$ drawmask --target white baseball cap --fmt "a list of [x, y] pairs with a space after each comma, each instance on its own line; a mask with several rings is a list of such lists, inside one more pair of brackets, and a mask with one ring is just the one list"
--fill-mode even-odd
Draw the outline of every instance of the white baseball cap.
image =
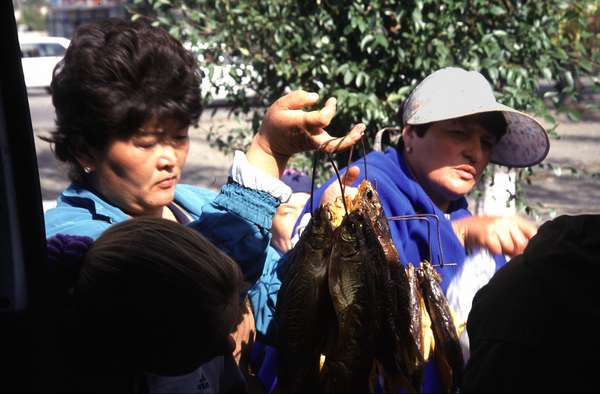
[[546, 130], [536, 119], [524, 113], [497, 102], [491, 87], [483, 75], [475, 71], [468, 71], [453, 66], [436, 71], [428, 76], [416, 86], [405, 102], [403, 107], [402, 118], [404, 125], [416, 125], [445, 120], [486, 112], [501, 111], [507, 123], [506, 132], [494, 147], [491, 156], [491, 162], [510, 167], [526, 167], [540, 163], [547, 155], [549, 151], [549, 140]]

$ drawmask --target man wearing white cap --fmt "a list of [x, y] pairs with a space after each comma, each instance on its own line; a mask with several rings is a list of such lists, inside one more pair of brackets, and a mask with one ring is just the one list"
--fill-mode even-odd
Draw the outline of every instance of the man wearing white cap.
[[[404, 104], [402, 112], [402, 138], [396, 147], [367, 155], [367, 172], [361, 159], [350, 167], [348, 175], [356, 186], [365, 174], [378, 191], [384, 211], [388, 217], [421, 214], [432, 214], [438, 217], [441, 242], [437, 242], [438, 225], [433, 221], [414, 220], [390, 221], [390, 229], [402, 262], [416, 264], [425, 259], [435, 264], [442, 277], [442, 287], [457, 313], [458, 325], [464, 325], [469, 311], [473, 295], [506, 262], [504, 256], [520, 254], [536, 231], [536, 226], [517, 216], [508, 217], [472, 216], [468, 210], [465, 195], [473, 189], [489, 162], [510, 167], [523, 167], [535, 165], [545, 158], [549, 149], [549, 140], [543, 127], [532, 117], [497, 102], [488, 81], [478, 72], [449, 67], [434, 72], [417, 85]], [[444, 391], [449, 388], [442, 386], [435, 366], [430, 362], [426, 369], [423, 392]], [[336, 180], [332, 179], [313, 196], [318, 202], [328, 185]], [[463, 343], [466, 356], [469, 343]]]

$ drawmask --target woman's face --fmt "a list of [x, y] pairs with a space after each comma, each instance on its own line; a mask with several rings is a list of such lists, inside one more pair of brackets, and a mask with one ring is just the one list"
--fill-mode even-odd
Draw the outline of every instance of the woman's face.
[[404, 155], [415, 178], [438, 207], [445, 211], [451, 202], [465, 195], [473, 188], [483, 172], [491, 157], [492, 149], [496, 142], [496, 137], [478, 123], [465, 118], [460, 118], [443, 121], [435, 122], [426, 131], [424, 137], [419, 137], [409, 126], [403, 130], [403, 139], [405, 146]]
[[160, 122], [153, 119], [144, 124], [135, 134], [126, 139], [117, 139], [109, 143], [104, 152], [97, 153], [94, 157], [91, 176], [92, 184], [107, 200], [132, 216], [152, 216], [161, 217], [163, 213], [163, 208], [174, 199], [175, 187], [180, 179], [182, 170], [188, 155], [189, 147], [188, 127], [178, 128], [175, 121], [164, 121]]

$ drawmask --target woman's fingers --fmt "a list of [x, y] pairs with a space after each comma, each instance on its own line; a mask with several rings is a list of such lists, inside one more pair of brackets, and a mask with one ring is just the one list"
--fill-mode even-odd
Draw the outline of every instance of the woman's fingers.
[[314, 134], [312, 133], [320, 134], [323, 128], [328, 126], [335, 115], [336, 111], [336, 98], [329, 98], [322, 109], [318, 110], [306, 112], [302, 111], [300, 112], [304, 115], [303, 122], [304, 127], [309, 133]]
[[519, 228], [511, 228], [510, 233], [514, 247], [513, 253], [506, 253], [512, 256], [520, 254], [524, 251], [527, 245], [530, 238], [531, 238], [528, 233], [523, 231], [523, 229]]
[[[287, 94], [274, 102], [268, 109], [261, 128], [266, 134], [276, 133], [282, 129], [299, 128], [305, 128], [307, 124], [313, 127], [326, 127], [333, 116], [331, 113], [335, 114], [335, 101], [320, 110], [306, 112], [302, 109], [311, 106], [317, 103], [319, 99], [319, 95], [317, 93], [298, 90]], [[311, 115], [307, 117], [310, 112]]]
[[485, 248], [492, 254], [500, 254], [504, 252], [504, 248], [507, 246], [505, 242], [503, 243], [501, 238], [496, 236], [487, 239], [482, 242], [479, 246], [483, 246]]
[[520, 229], [522, 233], [527, 239], [528, 240], [532, 238], [537, 232], [537, 227], [532, 223], [526, 220], [519, 217], [516, 217], [520, 220], [518, 224]]
[[479, 246], [487, 249], [494, 254], [505, 254], [510, 256], [514, 256], [522, 253], [525, 249], [530, 238], [534, 236], [537, 230], [533, 224], [523, 218], [516, 216], [503, 217], [483, 216], [474, 216], [453, 223], [453, 227], [463, 230], [457, 232], [457, 236], [464, 233], [465, 235], [465, 243], [467, 247]]
[[319, 147], [323, 152], [332, 153], [345, 150], [351, 147], [363, 137], [366, 126], [360, 122], [352, 128], [345, 136], [337, 138], [333, 138], [330, 134], [323, 130], [320, 134], [312, 135], [309, 137], [315, 147]]
[[331, 98], [327, 100], [323, 108], [311, 111], [302, 110], [317, 103], [319, 96], [317, 93], [298, 90], [290, 93], [280, 98], [273, 103], [269, 109], [267, 117], [277, 127], [300, 127], [315, 133], [320, 129], [328, 126], [335, 114], [336, 110], [336, 98]]
[[510, 231], [506, 232], [503, 232], [497, 235], [496, 237], [500, 246], [500, 251], [493, 251], [490, 249], [494, 254], [502, 253], [510, 256], [514, 255], [515, 251], [515, 245], [511, 236]]
[[313, 92], [309, 92], [302, 90], [295, 90], [281, 97], [274, 102], [273, 105], [284, 109], [289, 109], [293, 110], [300, 109], [313, 105], [318, 102], [319, 98], [318, 93]]

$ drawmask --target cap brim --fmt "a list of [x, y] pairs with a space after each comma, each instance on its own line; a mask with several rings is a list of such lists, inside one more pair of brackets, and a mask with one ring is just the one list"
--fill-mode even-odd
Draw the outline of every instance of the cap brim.
[[550, 145], [548, 135], [544, 127], [534, 118], [529, 115], [499, 103], [489, 105], [483, 105], [470, 111], [465, 111], [458, 113], [448, 113], [422, 117], [417, 121], [407, 120], [407, 124], [417, 125], [446, 120], [488, 112], [502, 112], [507, 123], [506, 133], [494, 147], [490, 162], [510, 167], [526, 167], [538, 164], [546, 158]]
[[491, 156], [491, 162], [510, 167], [526, 167], [538, 164], [544, 160], [549, 152], [550, 144], [548, 135], [545, 129], [536, 119], [529, 115], [498, 103], [507, 122], [507, 130], [505, 134], [494, 147]]

